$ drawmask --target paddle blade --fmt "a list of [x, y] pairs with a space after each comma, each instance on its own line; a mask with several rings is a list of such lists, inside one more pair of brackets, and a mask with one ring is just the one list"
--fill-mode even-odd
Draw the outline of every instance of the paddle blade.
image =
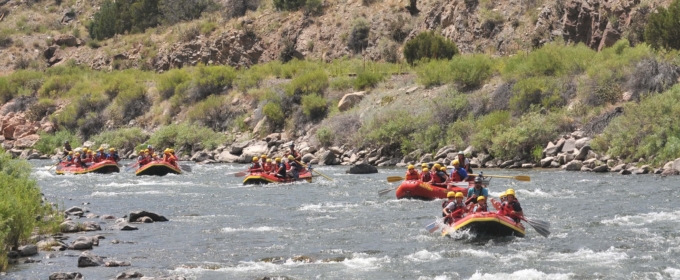
[[530, 176], [524, 175], [517, 175], [519, 176], [514, 176], [515, 179], [521, 181], [526, 182], [530, 182], [531, 180]]
[[[543, 221], [539, 221], [527, 219], [525, 218], [524, 220], [535, 229], [537, 233], [538, 233], [544, 237], [548, 237], [550, 234], [549, 227], [549, 223]], [[546, 226], [545, 222], [546, 223], [548, 224]]]
[[404, 180], [404, 177], [398, 176], [389, 176], [388, 178], [387, 176], [387, 181], [391, 183], [394, 182], [399, 182]]
[[182, 169], [182, 171], [188, 172], [192, 172], [192, 170], [191, 166], [187, 165], [179, 165], [180, 169]]
[[247, 175], [247, 173], [242, 171], [243, 172], [238, 172], [234, 174], [234, 177], [243, 177]]
[[313, 171], [319, 175], [320, 175], [325, 178], [329, 180], [329, 181], [333, 181], [333, 179], [322, 173], [314, 169], [312, 169]]
[[438, 229], [439, 229], [439, 224], [438, 226], [437, 221], [434, 222], [426, 226], [426, 230], [427, 229], [429, 233], [433, 233], [434, 232]]
[[392, 191], [398, 189], [396, 188], [391, 188], [389, 189], [385, 189], [378, 192], [379, 196], [383, 196], [391, 192]]

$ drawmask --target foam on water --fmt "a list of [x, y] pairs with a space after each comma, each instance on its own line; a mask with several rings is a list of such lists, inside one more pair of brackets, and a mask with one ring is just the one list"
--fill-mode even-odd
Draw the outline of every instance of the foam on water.
[[341, 263], [348, 267], [352, 269], [365, 270], [371, 270], [378, 269], [381, 265], [386, 263], [390, 263], [391, 259], [387, 256], [381, 257], [369, 257], [368, 254], [362, 253], [353, 253], [352, 257], [344, 260]]
[[554, 253], [549, 255], [544, 258], [549, 261], [562, 262], [582, 262], [590, 264], [613, 264], [618, 263], [623, 260], [630, 259], [627, 253], [623, 252], [623, 250], [611, 247], [605, 251], [600, 252], [596, 252], [590, 249], [584, 248], [580, 249], [573, 253]]
[[680, 279], [680, 269], [674, 268], [667, 268], [663, 270], [663, 272], [669, 275], [671, 279]]
[[263, 227], [245, 228], [236, 228], [226, 227], [221, 229], [220, 231], [223, 232], [227, 233], [234, 232], [282, 232], [288, 230], [292, 230], [289, 228], [271, 227], [267, 226], [261, 226]]
[[268, 262], [261, 262], [250, 261], [246, 262], [241, 262], [235, 266], [225, 267], [220, 267], [216, 268], [209, 266], [203, 266], [193, 267], [181, 266], [174, 269], [174, 271], [181, 274], [194, 275], [199, 275], [205, 272], [215, 271], [224, 272], [247, 272], [256, 271], [273, 272], [282, 270], [284, 268], [283, 266]]
[[319, 204], [304, 204], [298, 209], [302, 211], [323, 212], [334, 212], [345, 211], [359, 206], [358, 204], [342, 203], [323, 203]]
[[96, 191], [98, 192], [94, 192], [90, 195], [93, 197], [103, 197], [124, 196], [128, 196], [144, 194], [168, 194], [173, 192], [163, 191], [151, 191], [131, 192], [104, 192]]
[[406, 260], [414, 262], [425, 262], [434, 261], [442, 259], [442, 257], [439, 253], [435, 252], [430, 252], [426, 250], [422, 250], [415, 253], [411, 254], [410, 254], [404, 257]]
[[602, 223], [606, 225], [629, 226], [640, 226], [653, 223], [660, 222], [666, 223], [671, 222], [680, 222], [680, 211], [676, 211], [671, 213], [665, 212], [654, 212], [642, 214], [634, 215], [620, 216], [616, 216], [612, 219], [603, 220]]
[[495, 259], [498, 257], [494, 254], [486, 251], [471, 249], [463, 249], [463, 250], [458, 251], [464, 255], [473, 257], [478, 258], [484, 258]]
[[560, 273], [554, 274], [547, 274], [543, 272], [539, 271], [535, 269], [526, 269], [522, 270], [519, 270], [509, 274], [507, 273], [483, 273], [478, 271], [473, 274], [470, 278], [470, 280], [483, 280], [490, 279], [497, 280], [495, 279], [512, 280], [516, 279], [519, 280], [530, 280], [534, 279], [539, 280], [547, 280], [545, 279], [556, 280], [568, 279], [574, 274], [570, 273], [564, 274]]

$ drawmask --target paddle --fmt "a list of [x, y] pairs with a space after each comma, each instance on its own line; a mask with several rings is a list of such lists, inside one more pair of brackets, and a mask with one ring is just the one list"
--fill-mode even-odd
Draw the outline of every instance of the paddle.
[[138, 161], [137, 163], [131, 164], [126, 167], [125, 172], [127, 172], [131, 170], [132, 170], [132, 168], [136, 167], [140, 164], [139, 163]]
[[396, 188], [393, 188], [381, 190], [378, 193], [378, 195], [381, 196], [385, 195], [390, 192], [397, 189], [399, 187], [394, 187]]
[[388, 178], [387, 176], [387, 181], [390, 183], [402, 181], [406, 178], [399, 176], [389, 176]]
[[63, 157], [55, 164], [50, 167], [47, 171], [49, 171], [53, 168], [61, 163], [66, 157], [67, 156]]
[[247, 175], [248, 173], [244, 171], [240, 171], [242, 172], [238, 172], [234, 174], [234, 177], [243, 177]]
[[525, 217], [520, 217], [520, 218], [528, 223], [542, 236], [547, 238], [550, 234], [549, 227], [550, 229], [550, 223], [546, 221], [529, 219]]
[[192, 172], [192, 168], [188, 165], [179, 165], [179, 166], [182, 170], [183, 171], [188, 172]]
[[442, 224], [444, 217], [442, 218], [436, 219], [435, 221], [425, 226], [426, 230], [428, 230], [429, 233], [432, 233], [438, 229], [439, 229], [441, 224]]
[[[530, 182], [531, 180], [530, 176], [526, 175], [509, 176], [495, 175], [483, 175], [483, 177], [498, 178], [503, 178], [514, 179], [519, 181]], [[470, 176], [479, 176], [481, 175], [475, 174], [470, 174]]]

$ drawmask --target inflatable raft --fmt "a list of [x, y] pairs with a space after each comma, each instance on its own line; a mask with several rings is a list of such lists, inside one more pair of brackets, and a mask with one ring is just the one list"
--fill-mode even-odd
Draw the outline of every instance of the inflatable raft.
[[182, 172], [180, 168], [167, 162], [160, 160], [156, 160], [146, 164], [138, 168], [135, 173], [137, 177], [138, 176], [149, 175], [162, 176], [166, 175], [170, 173], [177, 174], [181, 174]]
[[244, 185], [253, 184], [258, 184], [281, 183], [287, 183], [296, 181], [300, 181], [304, 180], [310, 183], [312, 182], [312, 174], [309, 170], [305, 170], [299, 174], [299, 180], [288, 179], [284, 179], [277, 177], [273, 174], [266, 173], [262, 172], [252, 172], [246, 176], [243, 182]]
[[105, 160], [105, 161], [94, 163], [90, 166], [85, 168], [68, 163], [64, 162], [59, 163], [56, 169], [56, 174], [62, 175], [67, 174], [81, 174], [92, 173], [107, 174], [116, 172], [120, 172], [120, 169], [116, 162], [111, 160]]
[[468, 215], [457, 221], [449, 227], [445, 227], [442, 231], [443, 236], [448, 235], [449, 232], [460, 230], [470, 230], [470, 232], [487, 236], [498, 237], [514, 236], [519, 237], [525, 237], [525, 227], [520, 223], [516, 223], [514, 220], [507, 216], [497, 214], [493, 212], [482, 212], [480, 213], [468, 214]]
[[[466, 195], [469, 188], [474, 186], [474, 182], [460, 182], [453, 184], [449, 184], [448, 188], [433, 186], [428, 183], [417, 180], [404, 180], [396, 191], [396, 195], [397, 199], [401, 199], [405, 198], [426, 200], [443, 199], [447, 198], [447, 193], [451, 191], [458, 192], [462, 192]], [[461, 183], [463, 183], [462, 185], [468, 184], [468, 187], [460, 187]]]

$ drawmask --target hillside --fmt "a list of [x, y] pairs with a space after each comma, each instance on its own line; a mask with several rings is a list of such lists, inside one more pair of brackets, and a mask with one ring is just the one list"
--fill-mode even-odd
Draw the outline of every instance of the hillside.
[[[134, 148], [142, 143], [176, 147], [184, 157], [200, 161], [246, 161], [251, 154], [277, 154], [283, 143], [292, 140], [312, 155], [308, 159], [331, 164], [351, 164], [361, 161], [385, 165], [431, 160], [450, 161], [450, 152], [463, 149], [482, 166], [539, 166], [548, 156], [564, 168], [582, 151], [545, 149], [561, 142], [581, 140], [594, 153], [582, 152], [592, 167], [632, 163], [628, 169], [648, 164], [660, 166], [678, 156], [675, 150], [675, 124], [663, 122], [655, 131], [634, 130], [644, 124], [633, 113], [640, 108], [669, 112], [676, 108], [661, 108], [676, 99], [675, 86], [680, 72], [675, 52], [655, 51], [641, 41], [648, 14], [671, 1], [468, 1], [309, 1], [305, 7], [292, 11], [275, 10], [273, 2], [219, 1], [205, 7], [194, 19], [171, 22], [172, 0], [158, 2], [164, 19], [143, 30], [136, 29], [101, 40], [90, 39], [88, 29], [104, 1], [2, 1], [0, 83], [3, 147], [27, 158], [51, 153], [65, 138], [77, 143], [109, 144], [124, 149], [124, 154], [134, 156]], [[453, 41], [462, 53], [449, 60], [424, 61], [411, 66], [404, 62], [402, 45], [428, 29]], [[648, 137], [657, 137], [656, 143], [635, 151], [623, 147], [640, 145]]]

